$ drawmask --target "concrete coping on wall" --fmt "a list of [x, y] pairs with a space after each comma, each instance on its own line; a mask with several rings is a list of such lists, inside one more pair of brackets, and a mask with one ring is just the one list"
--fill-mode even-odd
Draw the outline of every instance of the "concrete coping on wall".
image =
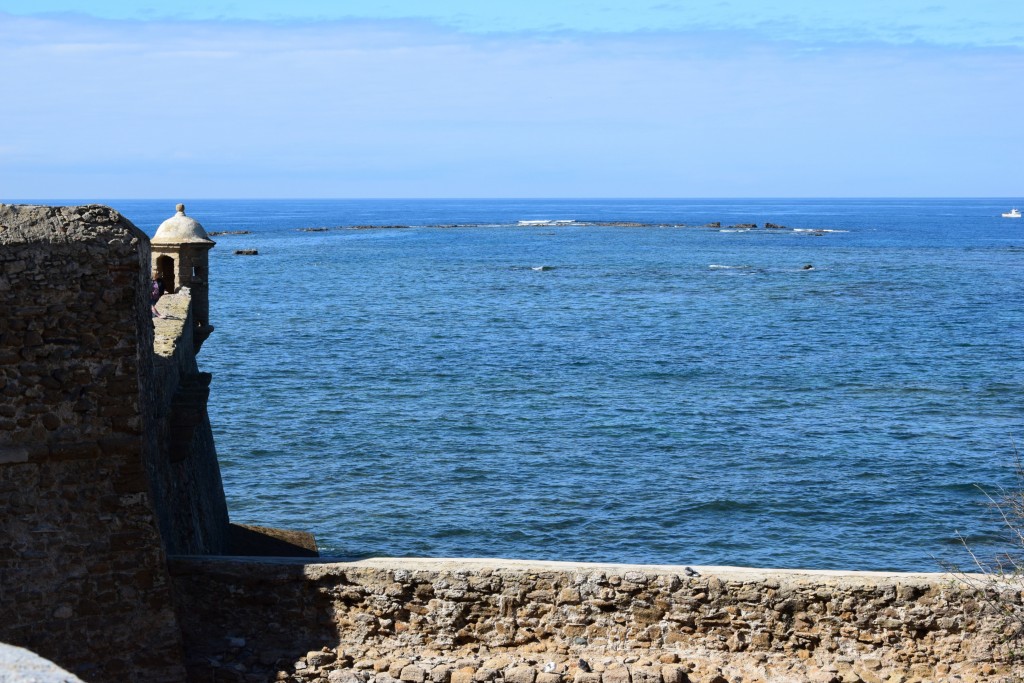
[[[597, 574], [621, 577], [626, 580], [643, 575], [646, 581], [659, 576], [673, 576], [682, 579], [708, 580], [715, 579], [726, 582], [832, 585], [859, 585], [864, 586], [902, 584], [932, 585], [953, 583], [964, 579], [985, 580], [981, 574], [965, 574], [910, 572], [751, 568], [728, 566], [680, 565], [653, 565], [522, 560], [494, 558], [370, 558], [353, 561], [330, 562], [330, 558], [307, 559], [295, 558], [206, 556], [172, 556], [170, 560], [173, 573], [186, 573], [191, 570], [273, 574], [294, 575], [300, 572], [304, 578], [313, 580], [350, 571], [360, 570], [453, 573], [480, 573], [509, 572], [530, 574], [547, 572], [566, 573], [590, 576]], [[687, 568], [696, 572], [698, 576], [689, 575]]]
[[83, 683], [80, 678], [70, 673], [48, 660], [27, 649], [0, 642], [0, 681], [7, 681], [11, 683]]

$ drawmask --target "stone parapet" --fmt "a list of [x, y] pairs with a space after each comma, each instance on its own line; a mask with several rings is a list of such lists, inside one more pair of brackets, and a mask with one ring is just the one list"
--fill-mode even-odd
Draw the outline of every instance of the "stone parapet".
[[[264, 680], [405, 683], [651, 683], [789, 681], [840, 683], [888, 681], [997, 681], [1013, 673], [1004, 620], [984, 607], [983, 596], [943, 574], [848, 573], [700, 567], [598, 565], [490, 560], [417, 560], [383, 559], [335, 564], [207, 558], [171, 558], [171, 570], [182, 623], [191, 680]], [[1002, 599], [1021, 601], [1020, 593], [1009, 593]]]

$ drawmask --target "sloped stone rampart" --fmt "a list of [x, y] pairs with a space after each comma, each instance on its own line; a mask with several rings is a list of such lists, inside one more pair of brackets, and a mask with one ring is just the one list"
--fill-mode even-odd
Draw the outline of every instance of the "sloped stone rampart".
[[816, 681], [826, 683], [1007, 681], [1013, 672], [1003, 621], [985, 608], [980, 594], [962, 589], [949, 575], [771, 571], [707, 567], [690, 577], [682, 567], [581, 565], [490, 560], [381, 560], [336, 564], [172, 557], [171, 568], [182, 623], [191, 680], [252, 681], [264, 680], [404, 683], [729, 683], [765, 681]]
[[160, 297], [157, 307], [163, 318], [153, 318], [155, 359], [152, 387], [148, 389], [154, 411], [153, 428], [146, 435], [157, 455], [149, 473], [149, 481], [158, 504], [156, 510], [166, 552], [182, 554], [229, 554], [230, 541], [228, 511], [207, 406], [212, 376], [199, 370], [193, 343], [194, 326], [191, 291], [180, 287], [177, 293]]

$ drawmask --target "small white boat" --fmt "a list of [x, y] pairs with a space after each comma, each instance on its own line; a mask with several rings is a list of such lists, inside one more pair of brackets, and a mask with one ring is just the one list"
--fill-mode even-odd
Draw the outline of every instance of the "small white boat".
[[1014, 208], [1009, 212], [1000, 214], [1004, 218], [1022, 218], [1022, 212], [1016, 208]]

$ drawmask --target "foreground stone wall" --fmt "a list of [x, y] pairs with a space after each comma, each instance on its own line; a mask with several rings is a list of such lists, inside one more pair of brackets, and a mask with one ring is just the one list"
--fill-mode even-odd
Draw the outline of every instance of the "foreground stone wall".
[[0, 640], [30, 649], [91, 681], [180, 681], [183, 675], [180, 640], [146, 470], [155, 456], [145, 435], [152, 428], [153, 410], [140, 389], [150, 381], [153, 369], [153, 336], [147, 292], [149, 253], [147, 237], [122, 216], [106, 207], [37, 207], [0, 205], [0, 546]]
[[[846, 682], [1005, 681], [1014, 671], [1002, 619], [984, 608], [983, 595], [963, 589], [947, 575], [763, 571], [707, 567], [692, 577], [682, 568], [459, 560], [378, 560], [340, 564], [272, 563], [221, 558], [172, 558], [171, 569], [182, 622], [191, 681], [329, 681], [333, 683], [426, 683], [650, 683], [790, 681]], [[1020, 601], [1017, 593], [1002, 597]]]

